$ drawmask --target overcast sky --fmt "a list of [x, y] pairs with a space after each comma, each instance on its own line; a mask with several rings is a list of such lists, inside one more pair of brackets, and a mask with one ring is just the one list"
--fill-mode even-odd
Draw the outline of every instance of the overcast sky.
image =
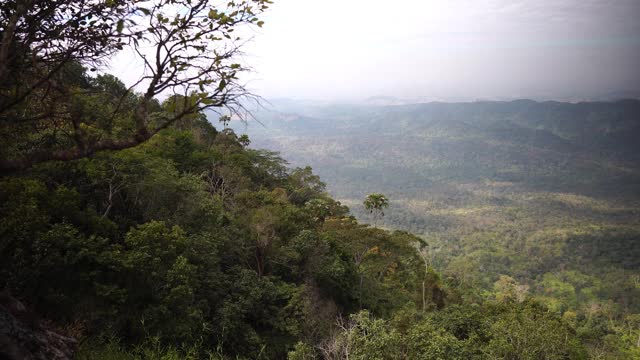
[[[459, 100], [524, 98], [570, 100], [591, 99], [613, 92], [630, 91], [640, 94], [640, 0], [274, 0], [263, 28], [256, 31], [253, 39], [245, 49], [243, 61], [256, 70], [246, 78], [252, 91], [266, 98], [287, 97], [324, 100], [358, 100], [373, 96], [389, 96], [430, 100]], [[135, 82], [140, 71], [131, 61], [132, 57], [125, 54], [115, 59], [113, 72], [127, 82]]]
[[410, 97], [475, 99], [480, 98], [571, 98], [590, 97], [617, 91], [640, 90], [640, 0], [465, 0], [275, 0], [266, 19], [266, 24], [246, 50], [249, 55], [244, 59], [256, 69], [249, 86], [265, 97], [289, 97], [323, 99], [355, 99], [379, 95]]

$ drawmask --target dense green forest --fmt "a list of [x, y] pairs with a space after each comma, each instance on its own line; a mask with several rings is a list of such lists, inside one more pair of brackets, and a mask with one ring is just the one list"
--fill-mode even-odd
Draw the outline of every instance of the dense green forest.
[[496, 283], [493, 300], [475, 296], [475, 289], [453, 280], [444, 281], [419, 253], [429, 244], [406, 232], [391, 232], [360, 224], [348, 214], [348, 209], [328, 196], [320, 179], [307, 168], [290, 169], [275, 153], [248, 148], [249, 140], [229, 130], [218, 131], [201, 116], [177, 123], [138, 147], [69, 162], [48, 162], [2, 179], [2, 285], [40, 316], [52, 322], [65, 334], [82, 339], [77, 359], [120, 358], [303, 358], [410, 358], [440, 359], [480, 357], [515, 358], [585, 358], [589, 341], [600, 343], [603, 330], [617, 336], [606, 343], [607, 351], [619, 357], [635, 348], [626, 345], [636, 328], [610, 329], [607, 317], [597, 312], [588, 321], [588, 334], [578, 334], [573, 326], [584, 319], [561, 317], [537, 301], [522, 298], [517, 283], [506, 276]]
[[[201, 113], [175, 123], [140, 146], [72, 161], [46, 162], [1, 178], [2, 286], [62, 333], [81, 340], [77, 359], [196, 358], [456, 359], [481, 358], [537, 359], [596, 358], [622, 359], [637, 356], [638, 318], [638, 280], [630, 275], [636, 266], [634, 223], [615, 227], [586, 227], [575, 220], [575, 233], [545, 230], [532, 235], [523, 227], [521, 244], [510, 244], [512, 227], [457, 228], [468, 233], [448, 249], [439, 238], [420, 238], [403, 231], [392, 231], [359, 224], [345, 206], [328, 196], [323, 182], [307, 167], [292, 168], [274, 152], [252, 149], [248, 136], [239, 136], [229, 129], [217, 130]], [[92, 78], [83, 73], [89, 87], [107, 84], [115, 91], [124, 91], [124, 85], [108, 75]], [[526, 219], [526, 214], [507, 208], [502, 211]], [[169, 111], [167, 101], [153, 111]], [[569, 201], [582, 201], [582, 197], [565, 195]], [[382, 218], [389, 224], [393, 208]], [[532, 227], [544, 225], [530, 218]]]
[[423, 238], [429, 246], [423, 250], [431, 266], [447, 280], [464, 284], [473, 291], [469, 301], [495, 298], [498, 284], [508, 280], [521, 289], [525, 297], [542, 303], [558, 315], [576, 318], [574, 326], [587, 334], [587, 323], [594, 314], [609, 318], [608, 329], [589, 336], [602, 339], [615, 327], [622, 327], [637, 316], [640, 296], [638, 284], [640, 264], [640, 163], [635, 139], [640, 133], [640, 100], [572, 104], [523, 100], [507, 102], [443, 103], [391, 106], [339, 105], [280, 99], [272, 101], [272, 108], [256, 117], [263, 125], [236, 125], [237, 131], [247, 131], [260, 146], [280, 151], [295, 164], [310, 164], [328, 184], [329, 192], [350, 208], [359, 220], [372, 221], [372, 217], [362, 205], [362, 198], [372, 192], [382, 192], [390, 198], [390, 208], [381, 222], [384, 228], [409, 231]]
[[[565, 113], [565, 104], [545, 104], [556, 108], [528, 118], [505, 110], [502, 119], [483, 107], [526, 106], [538, 112], [537, 103], [414, 106], [381, 108], [353, 107], [303, 107], [289, 113], [255, 112], [261, 131], [254, 138], [228, 127], [255, 98], [242, 86], [238, 28], [264, 25], [259, 17], [271, 2], [267, 0], [231, 1], [223, 7], [203, 0], [34, 2], [17, 0], [0, 3], [0, 279], [0, 359], [627, 359], [640, 357], [637, 191], [637, 101], [596, 105], [584, 114]], [[145, 68], [131, 87], [108, 73], [105, 63], [126, 47]], [[291, 164], [270, 148], [278, 142]]]

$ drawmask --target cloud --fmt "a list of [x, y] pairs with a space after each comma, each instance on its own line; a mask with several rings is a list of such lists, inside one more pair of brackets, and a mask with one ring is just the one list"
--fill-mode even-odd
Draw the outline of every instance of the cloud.
[[640, 89], [640, 20], [640, 0], [597, 0], [363, 0], [276, 0], [266, 19], [266, 24], [247, 49], [246, 59], [257, 71], [246, 79], [256, 92], [268, 97], [291, 96], [328, 99], [359, 98], [376, 95], [483, 98], [502, 97], [547, 97], [586, 96], [613, 91]]

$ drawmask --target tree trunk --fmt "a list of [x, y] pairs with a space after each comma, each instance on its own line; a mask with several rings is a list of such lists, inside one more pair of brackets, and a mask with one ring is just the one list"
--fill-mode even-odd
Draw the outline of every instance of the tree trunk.
[[363, 278], [363, 274], [361, 273], [360, 272], [359, 290], [359, 310], [362, 310], [362, 292]]
[[423, 308], [423, 312], [426, 312], [426, 287], [425, 289], [426, 283], [425, 285], [426, 281], [424, 280], [423, 279], [422, 286], [422, 296]]

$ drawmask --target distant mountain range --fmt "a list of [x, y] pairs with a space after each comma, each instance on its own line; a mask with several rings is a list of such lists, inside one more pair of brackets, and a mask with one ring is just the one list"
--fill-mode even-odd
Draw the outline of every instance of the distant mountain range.
[[[506, 102], [484, 101], [461, 103], [428, 103], [382, 106], [383, 102], [398, 102], [395, 98], [380, 97], [371, 99], [369, 104], [343, 104], [285, 99], [273, 100], [268, 108], [255, 113], [257, 122], [233, 125], [238, 133], [249, 133], [255, 147], [279, 151], [294, 166], [310, 165], [327, 183], [332, 194], [352, 207], [355, 214], [367, 220], [360, 201], [369, 192], [383, 192], [391, 198], [394, 207], [387, 218], [387, 225], [420, 233], [429, 233], [435, 231], [433, 215], [453, 206], [464, 207], [474, 204], [486, 204], [487, 197], [496, 200], [490, 204], [510, 203], [523, 196], [558, 196], [568, 194], [614, 202], [621, 201], [635, 209], [640, 196], [640, 100], [569, 103], [550, 101], [515, 100]], [[455, 219], [448, 217], [453, 223], [464, 221], [464, 217]]]
[[329, 106], [338, 103], [344, 103], [355, 104], [365, 106], [389, 106], [419, 104], [439, 102], [450, 103], [481, 102], [507, 102], [527, 99], [539, 102], [548, 102], [546, 101], [573, 103], [588, 102], [613, 102], [621, 100], [640, 100], [640, 89], [635, 90], [628, 90], [614, 91], [593, 95], [554, 96], [543, 94], [527, 97], [514, 96], [508, 97], [480, 97], [452, 96], [415, 96], [403, 97], [382, 95], [363, 98], [359, 100], [343, 101], [314, 100], [306, 99], [282, 98], [269, 99], [269, 102], [280, 104], [291, 103], [313, 105], [311, 104]]
[[[312, 166], [334, 196], [348, 206], [357, 217], [366, 222], [370, 220], [361, 203], [367, 194], [377, 192], [386, 194], [392, 204], [382, 222], [385, 227], [410, 231], [426, 239], [434, 266], [443, 273], [473, 284], [474, 288], [490, 290], [499, 276], [505, 274], [524, 281], [543, 297], [550, 288], [547, 281], [558, 274], [584, 274], [607, 284], [609, 274], [636, 274], [640, 266], [640, 100], [571, 103], [552, 101], [539, 102], [530, 100], [403, 104], [395, 98], [376, 97], [363, 104], [337, 104], [286, 99], [273, 100], [270, 108], [254, 113], [258, 121], [233, 125], [238, 133], [249, 133], [254, 148], [265, 148], [278, 151], [294, 166]], [[602, 293], [600, 301], [609, 301], [609, 295]]]
[[[255, 142], [287, 151], [291, 149], [276, 144], [288, 138], [311, 136], [315, 142], [324, 137], [340, 137], [345, 141], [351, 136], [358, 136], [360, 142], [363, 138], [385, 136], [406, 136], [405, 140], [423, 138], [444, 140], [449, 136], [461, 136], [470, 140], [482, 137], [487, 141], [510, 142], [514, 145], [529, 145], [544, 150], [580, 152], [584, 156], [607, 156], [618, 161], [637, 159], [640, 149], [636, 136], [640, 133], [640, 100], [621, 100], [613, 102], [595, 102], [565, 103], [553, 101], [539, 102], [528, 100], [517, 100], [505, 102], [483, 101], [464, 103], [446, 103], [438, 102], [381, 106], [381, 102], [396, 102], [395, 98], [379, 97], [371, 100], [373, 104], [342, 104], [284, 99], [273, 100], [269, 106], [255, 114], [257, 122], [231, 124], [240, 133], [248, 132]], [[433, 142], [426, 141], [425, 147]]]

